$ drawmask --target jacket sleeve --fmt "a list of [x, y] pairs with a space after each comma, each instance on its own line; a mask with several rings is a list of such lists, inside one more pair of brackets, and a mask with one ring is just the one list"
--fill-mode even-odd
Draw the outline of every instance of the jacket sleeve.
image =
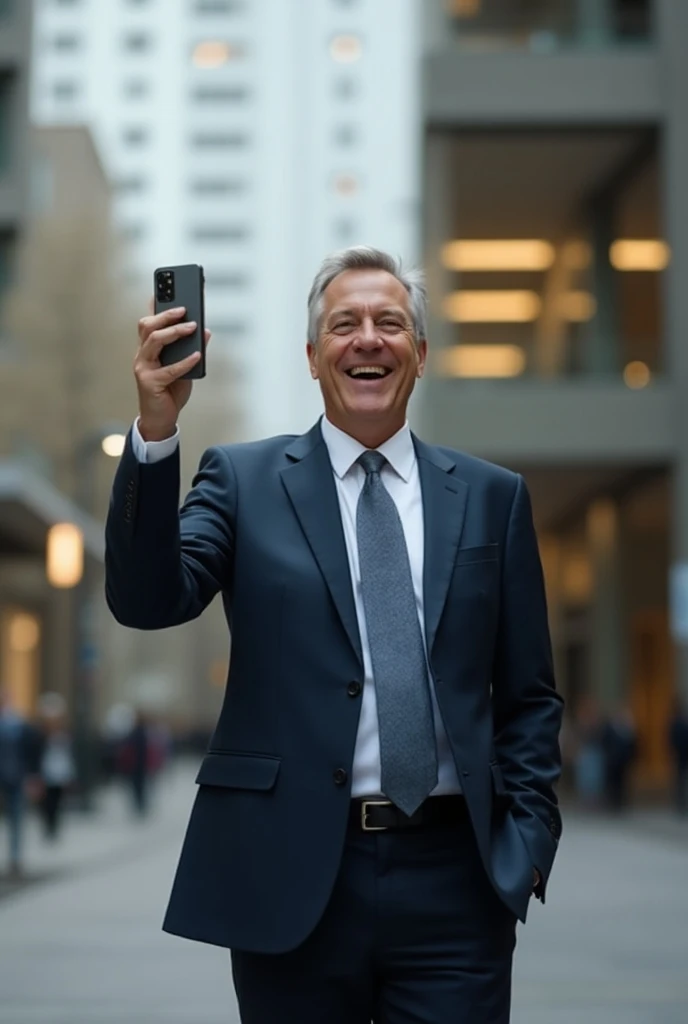
[[555, 687], [543, 576], [529, 497], [525, 484], [519, 475], [507, 528], [502, 574], [500, 614], [493, 679], [493, 708], [496, 754], [504, 776], [506, 787], [513, 799], [512, 811], [535, 868], [539, 871], [543, 882], [535, 894], [542, 898], [561, 832], [561, 821], [555, 789], [561, 770], [559, 739], [563, 702]]
[[228, 453], [220, 447], [210, 448], [204, 453], [190, 492], [179, 511], [180, 460], [178, 451], [159, 462], [148, 464], [138, 462], [132, 450], [130, 436], [115, 478], [106, 528], [106, 600], [115, 618], [125, 626], [149, 630], [168, 628], [195, 619], [220, 589], [228, 588], [233, 558], [234, 523], [237, 491], [234, 470]]

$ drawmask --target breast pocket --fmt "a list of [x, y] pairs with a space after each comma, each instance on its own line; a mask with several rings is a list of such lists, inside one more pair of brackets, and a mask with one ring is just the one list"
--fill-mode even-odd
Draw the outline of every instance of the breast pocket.
[[250, 790], [267, 792], [274, 789], [281, 765], [281, 759], [274, 756], [225, 751], [211, 751], [204, 757], [196, 778], [196, 783], [202, 786], [222, 787], [231, 789]]

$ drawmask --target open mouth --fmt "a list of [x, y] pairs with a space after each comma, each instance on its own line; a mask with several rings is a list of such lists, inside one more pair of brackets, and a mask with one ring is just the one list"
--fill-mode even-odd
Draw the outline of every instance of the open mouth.
[[345, 371], [349, 377], [356, 380], [373, 381], [380, 380], [392, 373], [392, 370], [388, 367], [371, 365], [367, 366], [363, 365], [353, 367]]

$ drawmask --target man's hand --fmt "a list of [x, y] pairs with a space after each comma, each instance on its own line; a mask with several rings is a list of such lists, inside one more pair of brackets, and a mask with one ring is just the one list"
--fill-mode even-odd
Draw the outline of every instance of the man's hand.
[[[141, 318], [138, 326], [139, 346], [134, 363], [134, 370], [139, 396], [139, 431], [144, 441], [160, 441], [172, 436], [175, 432], [179, 414], [190, 398], [193, 381], [180, 379], [202, 358], [200, 352], [195, 353], [183, 360], [170, 366], [161, 366], [160, 354], [164, 346], [193, 333], [196, 327], [195, 322], [179, 323], [186, 310], [181, 307], [153, 315], [151, 302], [151, 315]], [[205, 331], [206, 344], [210, 338], [210, 331]]]
[[533, 874], [534, 875], [533, 882], [533, 890], [536, 891], [539, 887], [542, 880], [540, 872], [535, 868]]

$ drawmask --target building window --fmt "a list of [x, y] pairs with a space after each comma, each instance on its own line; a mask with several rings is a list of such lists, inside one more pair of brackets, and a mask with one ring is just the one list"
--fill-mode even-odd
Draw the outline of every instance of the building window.
[[56, 100], [61, 101], [68, 101], [76, 99], [80, 91], [80, 84], [74, 80], [58, 80], [53, 85], [53, 95]]
[[229, 103], [246, 101], [249, 97], [249, 91], [247, 87], [236, 85], [213, 85], [211, 86], [199, 86], [194, 89], [191, 95], [194, 101], [203, 102], [208, 102]]
[[121, 194], [137, 194], [143, 192], [147, 186], [147, 181], [142, 175], [130, 175], [119, 180], [116, 185], [117, 191]]
[[190, 233], [190, 237], [195, 241], [244, 241], [248, 236], [248, 230], [244, 225], [228, 224], [208, 224], [206, 225], [198, 225], [191, 228]]
[[152, 38], [148, 33], [142, 32], [129, 32], [123, 38], [122, 43], [123, 47], [131, 52], [142, 53], [150, 49], [152, 42]]
[[340, 244], [349, 244], [353, 243], [355, 235], [357, 231], [357, 224], [352, 218], [341, 218], [334, 223], [334, 234]]
[[81, 45], [81, 37], [75, 34], [61, 34], [55, 36], [52, 41], [53, 48], [59, 52], [75, 52]]
[[244, 0], [196, 0], [195, 9], [196, 13], [203, 14], [236, 14], [243, 10], [245, 6]]
[[330, 42], [330, 54], [333, 60], [339, 63], [353, 63], [357, 61], [361, 58], [363, 51], [362, 40], [357, 35], [351, 34], [341, 34], [333, 37]]
[[131, 79], [124, 83], [123, 89], [125, 94], [129, 98], [142, 98], [150, 92], [150, 82], [143, 79]]
[[138, 146], [145, 144], [149, 138], [149, 130], [143, 127], [132, 127], [124, 129], [122, 136], [123, 140], [127, 145]]
[[191, 136], [191, 144], [199, 148], [213, 149], [242, 148], [248, 144], [249, 138], [246, 134], [240, 133], [198, 132]]
[[205, 269], [205, 282], [208, 287], [239, 289], [247, 287], [248, 282], [248, 278], [243, 272], [225, 271], [209, 271]]
[[357, 80], [349, 76], [341, 76], [336, 79], [334, 83], [334, 91], [336, 99], [346, 100], [350, 100], [354, 98], [358, 91], [358, 85]]
[[348, 147], [354, 145], [357, 139], [357, 130], [354, 125], [346, 124], [337, 126], [334, 130], [334, 138], [335, 144], [344, 147]]
[[247, 190], [247, 181], [240, 179], [214, 178], [198, 178], [192, 180], [189, 185], [190, 192], [200, 196], [218, 196], [239, 194]]
[[244, 57], [244, 48], [240, 45], [217, 39], [211, 39], [199, 42], [192, 48], [192, 61], [195, 67], [202, 69], [212, 69], [217, 68], [231, 61]]

